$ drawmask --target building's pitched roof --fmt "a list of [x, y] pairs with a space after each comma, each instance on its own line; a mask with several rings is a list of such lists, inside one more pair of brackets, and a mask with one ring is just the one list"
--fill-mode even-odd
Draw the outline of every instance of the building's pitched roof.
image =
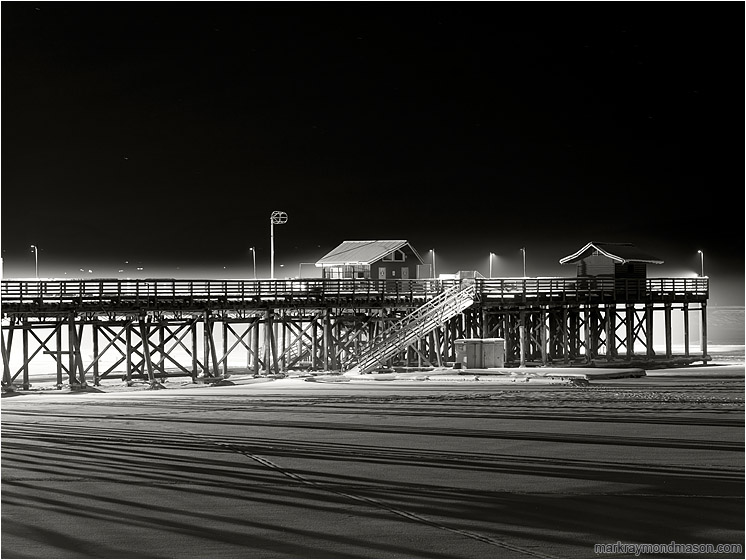
[[402, 248], [408, 245], [418, 260], [422, 263], [422, 259], [414, 248], [405, 240], [365, 240], [349, 241], [344, 242], [330, 252], [315, 263], [317, 267], [330, 266], [353, 265], [368, 265], [379, 260], [393, 252]]
[[645, 253], [631, 243], [617, 243], [595, 242], [590, 242], [575, 253], [559, 260], [560, 264], [574, 264], [596, 251], [619, 263], [623, 264], [627, 262], [638, 262], [654, 264], [663, 264], [663, 260]]

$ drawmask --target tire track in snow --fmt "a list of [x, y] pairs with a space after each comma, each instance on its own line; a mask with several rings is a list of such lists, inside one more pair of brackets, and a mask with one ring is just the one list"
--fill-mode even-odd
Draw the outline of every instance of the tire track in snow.
[[389, 512], [400, 517], [475, 540], [513, 552], [537, 558], [556, 558], [533, 550], [521, 547], [477, 533], [444, 525], [412, 512], [393, 507], [381, 501], [371, 498], [334, 489], [309, 479], [297, 473], [284, 468], [270, 460], [247, 451], [230, 443], [223, 442], [201, 434], [186, 431], [185, 433], [244, 456], [299, 483], [341, 496], [351, 500], [363, 503]]

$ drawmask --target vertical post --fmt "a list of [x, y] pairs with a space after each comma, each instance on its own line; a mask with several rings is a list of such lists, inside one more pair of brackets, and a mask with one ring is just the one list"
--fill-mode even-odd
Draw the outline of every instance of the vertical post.
[[62, 389], [63, 384], [62, 379], [62, 322], [58, 322], [55, 326], [56, 350], [56, 360], [57, 362], [56, 367], [57, 389]]
[[197, 318], [193, 318], [190, 326], [192, 342], [192, 379], [193, 383], [197, 383], [198, 369], [198, 343], [197, 326], [198, 322]]
[[270, 270], [271, 274], [270, 277], [272, 280], [275, 278], [274, 273], [274, 221], [271, 217], [270, 222], [271, 236], [271, 247], [270, 251], [271, 263]]
[[276, 224], [280, 225], [286, 223], [288, 218], [286, 213], [282, 211], [273, 211], [270, 218], [271, 232], [271, 279], [275, 279], [274, 272], [274, 225]]
[[539, 327], [539, 340], [541, 355], [542, 365], [547, 365], [548, 362], [547, 357], [547, 343], [548, 337], [547, 328], [548, 330], [547, 321], [547, 312], [543, 307], [539, 312], [539, 318], [540, 322]]
[[227, 319], [223, 317], [222, 326], [222, 332], [223, 354], [223, 374], [224, 378], [229, 378], [228, 367], [228, 326]]
[[219, 378], [219, 365], [217, 357], [217, 349], [214, 337], [214, 329], [215, 321], [210, 320], [209, 328], [208, 332], [209, 338], [208, 338], [212, 363], [212, 375]]
[[99, 343], [98, 339], [99, 331], [99, 325], [94, 322], [92, 326], [93, 346], [93, 356], [94, 360], [93, 367], [93, 382], [94, 386], [99, 386], [100, 382], [99, 381]]
[[287, 344], [287, 318], [284, 312], [281, 321], [281, 341], [280, 352], [282, 356], [281, 365], [281, 369], [283, 372], [287, 370], [287, 358], [286, 354]]
[[246, 339], [246, 353], [247, 351], [246, 359], [246, 368], [247, 372], [251, 371], [251, 367], [252, 363], [251, 362], [252, 352], [251, 345], [252, 337], [248, 336], [252, 330], [253, 324], [253, 319], [248, 324], [248, 325], [243, 335]]
[[583, 311], [584, 317], [584, 336], [585, 358], [585, 363], [590, 363], [592, 358], [591, 343], [592, 338], [591, 327], [591, 322], [592, 320], [590, 307], [586, 304]]
[[324, 312], [323, 335], [323, 354], [324, 370], [330, 370], [331, 353], [332, 355], [331, 342], [332, 337], [331, 330], [331, 318], [330, 309], [328, 308]]
[[[14, 332], [13, 319], [11, 318], [7, 337], [4, 336], [1, 328], [0, 331], [0, 350], [2, 353], [3, 366], [2, 383], [3, 387], [8, 391], [12, 391], [12, 382], [10, 368], [9, 357], [12, 340], [13, 330]], [[61, 355], [57, 353], [58, 361]], [[6, 343], [6, 337], [7, 339], [7, 346]]]
[[253, 330], [252, 335], [253, 344], [252, 342], [254, 360], [253, 365], [253, 374], [258, 376], [260, 369], [259, 347], [260, 345], [260, 330], [261, 318], [257, 316], [254, 319], [252, 326]]
[[270, 341], [271, 358], [272, 362], [272, 368], [275, 374], [280, 374], [278, 359], [277, 339], [279, 338], [278, 333], [278, 327], [277, 323], [274, 319], [274, 310], [272, 310], [272, 326], [270, 329], [271, 336]]
[[520, 362], [519, 367], [526, 367], [526, 339], [525, 316], [525, 311], [521, 309], [519, 316], [519, 332], [520, 354]]
[[709, 357], [707, 353], [707, 303], [702, 301], [701, 306], [701, 347], [703, 362], [706, 366]]
[[672, 319], [671, 315], [672, 311], [670, 303], [665, 303], [664, 308], [665, 336], [666, 356], [667, 360], [672, 358]]
[[203, 314], [203, 361], [204, 359], [203, 371], [204, 377], [211, 377], [210, 360], [210, 312], [206, 310]]
[[510, 329], [510, 315], [508, 311], [504, 311], [501, 316], [499, 320], [501, 320], [503, 324], [503, 335], [505, 346], [505, 361], [506, 363], [513, 360], [512, 346], [513, 342]]
[[76, 337], [75, 326], [75, 314], [71, 312], [68, 316], [68, 348], [69, 368], [68, 372], [69, 382], [71, 388], [77, 385], [76, 370], [75, 341]]
[[265, 313], [265, 321], [264, 332], [265, 336], [264, 353], [264, 358], [265, 374], [267, 375], [271, 374], [271, 353], [273, 329], [272, 328], [272, 310], [268, 308]]
[[573, 355], [570, 348], [569, 332], [570, 326], [570, 320], [569, 309], [566, 304], [562, 306], [562, 340], [564, 363], [568, 363]]
[[633, 304], [627, 304], [626, 309], [626, 354], [628, 359], [631, 359], [634, 355], [634, 331], [635, 313]]
[[164, 335], [164, 320], [162, 317], [159, 319], [158, 332], [159, 345], [160, 353], [158, 363], [158, 368], [160, 372], [162, 380], [164, 380], [166, 376], [165, 367], [165, 358]]
[[318, 315], [314, 315], [311, 320], [312, 320], [312, 325], [311, 330], [312, 334], [311, 351], [311, 369], [315, 370], [319, 369], [318, 364]]
[[133, 320], [128, 317], [125, 329], [125, 341], [126, 363], [125, 380], [128, 386], [132, 386], [132, 336]]
[[616, 308], [615, 304], [606, 304], [606, 351], [607, 361], [616, 358], [617, 353], [616, 342]]
[[[523, 258], [523, 277], [526, 278], [526, 251], [524, 246], [521, 250]], [[524, 294], [525, 292], [525, 282], [524, 284]]]
[[29, 348], [28, 329], [29, 327], [27, 318], [24, 316], [22, 326], [22, 334], [23, 356], [23, 375], [22, 388], [27, 391], [30, 388], [29, 375]]
[[683, 310], [684, 348], [684, 355], [688, 358], [690, 354], [689, 341], [689, 315], [688, 302], [683, 303]]
[[649, 359], [655, 355], [654, 348], [654, 309], [652, 303], [647, 303], [645, 307], [646, 340], [646, 354]]
[[150, 317], [148, 317], [148, 321], [146, 326], [145, 316], [141, 315], [139, 319], [139, 327], [142, 344], [141, 344], [145, 365], [147, 372], [148, 378], [151, 388], [156, 388], [156, 383], [154, 375], [149, 338]]

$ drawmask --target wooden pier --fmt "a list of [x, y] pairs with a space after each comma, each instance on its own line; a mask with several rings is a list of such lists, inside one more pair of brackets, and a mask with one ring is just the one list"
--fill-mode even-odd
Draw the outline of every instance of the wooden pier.
[[[106, 377], [121, 377], [124, 381], [147, 380], [155, 387], [167, 377], [187, 376], [196, 381], [228, 378], [235, 370], [261, 375], [281, 375], [288, 370], [345, 371], [360, 358], [365, 349], [421, 306], [467, 280], [342, 280], [320, 279], [262, 280], [89, 279], [85, 280], [2, 280], [2, 329], [3, 387], [31, 387], [31, 364], [56, 372], [58, 387], [96, 385]], [[706, 341], [708, 278], [588, 279], [576, 278], [501, 278], [468, 280], [473, 287], [473, 305], [437, 322], [425, 333], [401, 347], [385, 365], [409, 367], [443, 366], [455, 361], [455, 339], [504, 337], [507, 365], [631, 364], [671, 361], [708, 361]], [[684, 354], [674, 356], [672, 340], [674, 312], [682, 315]], [[699, 315], [700, 343], [696, 351], [691, 350], [690, 314]], [[652, 327], [661, 321], [665, 339], [663, 354], [655, 354]]]

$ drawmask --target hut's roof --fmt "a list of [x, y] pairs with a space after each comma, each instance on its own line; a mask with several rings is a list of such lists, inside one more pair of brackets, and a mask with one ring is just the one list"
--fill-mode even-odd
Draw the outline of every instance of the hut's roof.
[[590, 242], [575, 253], [559, 260], [560, 264], [574, 264], [597, 251], [599, 253], [611, 259], [616, 262], [623, 264], [627, 262], [638, 262], [654, 264], [663, 264], [663, 260], [645, 253], [633, 244], [629, 243]]
[[408, 245], [418, 260], [422, 263], [422, 259], [414, 248], [405, 240], [347, 240], [331, 251], [314, 264], [318, 267], [350, 265], [368, 265], [381, 259], [397, 250], [399, 250]]

